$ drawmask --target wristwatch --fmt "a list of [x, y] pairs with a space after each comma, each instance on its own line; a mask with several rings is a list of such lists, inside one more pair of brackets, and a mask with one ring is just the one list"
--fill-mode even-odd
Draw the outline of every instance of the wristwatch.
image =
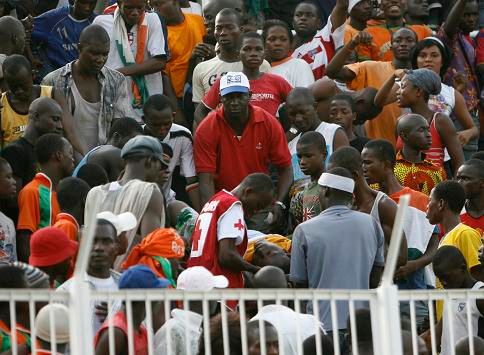
[[299, 132], [297, 128], [293, 127], [292, 126], [289, 130], [289, 132], [295, 135], [297, 135]]

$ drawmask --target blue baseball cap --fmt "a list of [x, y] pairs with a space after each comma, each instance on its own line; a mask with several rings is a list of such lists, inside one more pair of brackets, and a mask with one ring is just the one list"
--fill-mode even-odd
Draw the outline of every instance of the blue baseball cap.
[[124, 272], [123, 272], [119, 281], [119, 289], [146, 289], [163, 288], [167, 288], [172, 285], [167, 279], [161, 278], [157, 278], [153, 271], [149, 267], [145, 265], [136, 265], [129, 268]]

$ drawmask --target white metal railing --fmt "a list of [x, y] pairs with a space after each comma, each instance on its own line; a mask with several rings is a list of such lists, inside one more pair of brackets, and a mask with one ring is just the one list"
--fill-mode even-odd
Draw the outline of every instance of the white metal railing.
[[[94, 225], [90, 227], [82, 238], [73, 281], [73, 287], [71, 293], [63, 293], [44, 290], [0, 290], [0, 302], [9, 302], [11, 324], [16, 324], [16, 305], [20, 302], [28, 302], [30, 328], [32, 333], [32, 340], [36, 338], [34, 323], [36, 306], [40, 303], [61, 302], [69, 306], [70, 313], [69, 320], [70, 330], [69, 353], [73, 355], [94, 355], [91, 304], [95, 302], [108, 302], [108, 310], [117, 302], [124, 302], [127, 315], [128, 329], [128, 351], [130, 355], [136, 354], [133, 342], [133, 302], [143, 302], [146, 313], [145, 322], [148, 340], [148, 354], [157, 354], [154, 340], [157, 329], [153, 326], [158, 317], [153, 311], [153, 302], [161, 302], [166, 322], [171, 317], [170, 312], [173, 302], [179, 302], [185, 310], [191, 301], [202, 301], [202, 327], [203, 349], [206, 354], [229, 354], [229, 349], [235, 345], [230, 342], [229, 312], [225, 306], [228, 300], [239, 300], [239, 310], [240, 318], [237, 330], [241, 345], [240, 353], [246, 355], [254, 344], [248, 339], [247, 324], [251, 305], [255, 305], [257, 312], [261, 310], [265, 303], [270, 301], [279, 305], [290, 302], [297, 313], [304, 313], [303, 302], [312, 302], [315, 316], [312, 321], [318, 355], [324, 354], [321, 343], [323, 335], [319, 332], [319, 306], [321, 301], [329, 301], [332, 319], [334, 354], [342, 355], [337, 323], [338, 313], [336, 303], [343, 301], [348, 302], [350, 339], [353, 354], [358, 355], [359, 343], [361, 339], [357, 331], [356, 301], [366, 301], [371, 312], [372, 346], [375, 355], [402, 355], [401, 320], [398, 302], [408, 302], [410, 306], [410, 319], [412, 339], [412, 354], [418, 354], [418, 336], [417, 332], [415, 302], [421, 300], [425, 301], [429, 305], [430, 327], [433, 344], [431, 351], [432, 355], [438, 354], [435, 344], [436, 336], [436, 321], [433, 302], [437, 300], [464, 299], [467, 306], [477, 298], [484, 298], [484, 292], [463, 290], [447, 291], [398, 291], [392, 280], [402, 234], [402, 224], [409, 199], [402, 197], [396, 218], [381, 285], [378, 289], [372, 290], [250, 289], [238, 290], [215, 290], [208, 292], [185, 292], [177, 290], [135, 290], [112, 292], [91, 291], [83, 280], [92, 244]], [[284, 339], [278, 338], [279, 354], [302, 354], [304, 340], [301, 327], [297, 324], [293, 324], [296, 334], [286, 335]], [[215, 348], [211, 349], [211, 332], [214, 328], [210, 326], [209, 302], [220, 301], [222, 342]], [[261, 345], [260, 354], [267, 354], [265, 327], [259, 320]], [[114, 354], [114, 330], [111, 325], [108, 329], [109, 347], [108, 355]], [[187, 327], [185, 325], [185, 349], [187, 354], [192, 354], [190, 346]], [[12, 332], [12, 354], [18, 354], [15, 332]], [[468, 306], [467, 308], [469, 334], [473, 333]], [[293, 341], [295, 349], [286, 347], [285, 343], [290, 337]], [[168, 335], [166, 339], [168, 347], [177, 340]], [[35, 342], [32, 342], [32, 353], [36, 354], [38, 349]], [[55, 328], [55, 319], [51, 318], [50, 330]], [[470, 355], [474, 355], [473, 343], [470, 343]], [[188, 318], [181, 323], [187, 325]], [[53, 337], [51, 343], [56, 344]]]

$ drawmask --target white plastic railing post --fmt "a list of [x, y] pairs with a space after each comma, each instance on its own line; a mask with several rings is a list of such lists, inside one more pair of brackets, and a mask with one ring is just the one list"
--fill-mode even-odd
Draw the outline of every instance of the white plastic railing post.
[[400, 198], [399, 204], [393, 228], [381, 283], [380, 287], [377, 290], [377, 295], [376, 310], [376, 315], [371, 316], [376, 329], [372, 329], [374, 346], [376, 355], [392, 354], [393, 355], [402, 355], [402, 347], [400, 317], [398, 295], [398, 289], [393, 283], [393, 277], [397, 264], [401, 242], [403, 235], [403, 228], [409, 202], [409, 196], [405, 195]]

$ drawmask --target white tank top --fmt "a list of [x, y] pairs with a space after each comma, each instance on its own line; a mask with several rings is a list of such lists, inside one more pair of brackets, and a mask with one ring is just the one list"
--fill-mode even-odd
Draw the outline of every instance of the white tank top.
[[[449, 312], [446, 304], [444, 302], [443, 319], [443, 328], [441, 342], [441, 351], [440, 355], [447, 355], [451, 354], [451, 348], [454, 348], [456, 343], [461, 339], [468, 336], [467, 310], [468, 306], [465, 299], [457, 299], [452, 301], [451, 311]], [[473, 336], [477, 336], [478, 330], [479, 319], [484, 317], [479, 311], [476, 304], [476, 299], [469, 301], [470, 314], [472, 325]], [[451, 344], [450, 331], [449, 325], [451, 315], [453, 319], [453, 326], [454, 344]], [[484, 287], [484, 283], [479, 281], [473, 285], [472, 290], [478, 290]]]
[[380, 191], [378, 191], [378, 192], [371, 210], [370, 213], [371, 216], [375, 218], [378, 223], [381, 224], [380, 222], [379, 211], [379, 204], [382, 199], [386, 197], [386, 194]]

